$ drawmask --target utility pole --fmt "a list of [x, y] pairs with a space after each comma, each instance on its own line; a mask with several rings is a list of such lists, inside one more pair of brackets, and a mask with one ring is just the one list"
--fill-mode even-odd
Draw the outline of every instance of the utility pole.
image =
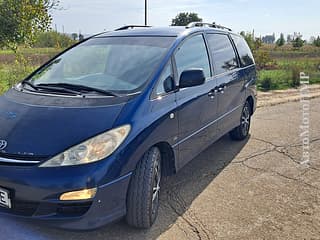
[[147, 0], [145, 0], [145, 26], [149, 25], [148, 24], [148, 14], [147, 13], [148, 9]]

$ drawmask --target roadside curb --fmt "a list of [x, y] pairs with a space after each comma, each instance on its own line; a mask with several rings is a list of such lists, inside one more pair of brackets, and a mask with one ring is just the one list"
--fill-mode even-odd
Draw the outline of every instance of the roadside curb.
[[[299, 89], [294, 89], [282, 90], [266, 92], [258, 92], [258, 99], [257, 108], [265, 107], [269, 106], [273, 106], [290, 102], [297, 102], [301, 100], [302, 98], [300, 91], [301, 88], [297, 88]], [[309, 88], [309, 95], [308, 99], [312, 99], [320, 97], [320, 85], [310, 85]], [[305, 96], [304, 95], [304, 99], [306, 99]]]

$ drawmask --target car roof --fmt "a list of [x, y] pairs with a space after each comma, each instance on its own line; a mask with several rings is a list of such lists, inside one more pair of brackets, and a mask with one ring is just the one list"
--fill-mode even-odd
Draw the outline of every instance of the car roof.
[[104, 33], [98, 35], [95, 37], [105, 37], [138, 36], [159, 36], [174, 37], [178, 37], [184, 35], [189, 35], [196, 32], [209, 32], [226, 33], [230, 33], [234, 34], [233, 32], [221, 29], [212, 28], [208, 27], [195, 27], [189, 28], [178, 26], [172, 26], [168, 27], [139, 27], [121, 30], [117, 30]]

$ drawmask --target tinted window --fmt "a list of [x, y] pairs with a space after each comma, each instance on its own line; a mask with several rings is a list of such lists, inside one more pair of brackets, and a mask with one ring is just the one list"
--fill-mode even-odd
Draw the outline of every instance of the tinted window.
[[209, 46], [213, 56], [213, 60], [215, 63], [215, 73], [218, 74], [224, 73], [238, 67], [237, 60], [237, 58], [234, 50], [229, 38], [227, 35], [219, 34], [209, 34], [208, 37]]
[[241, 37], [232, 35], [232, 38], [235, 44], [239, 54], [240, 58], [241, 64], [243, 67], [248, 66], [254, 64], [254, 59], [250, 49], [248, 46], [248, 45], [245, 40]]
[[203, 69], [206, 78], [211, 76], [211, 74], [208, 54], [207, 51], [204, 40], [202, 35], [197, 35], [185, 41], [176, 54], [175, 57], [177, 68], [179, 78], [180, 80], [181, 73], [186, 70], [188, 70], [194, 68], [199, 68]]
[[169, 62], [166, 66], [161, 75], [159, 79], [158, 84], [155, 91], [156, 95], [160, 95], [166, 93], [164, 86], [164, 81], [170, 77], [172, 77], [172, 81], [173, 79], [171, 68], [171, 61], [169, 61]]
[[60, 56], [39, 71], [30, 79], [33, 84], [44, 84], [63, 83], [81, 85], [112, 91], [123, 93], [128, 93], [136, 91], [144, 85], [160, 62], [163, 56], [176, 38], [166, 37], [108, 37], [106, 38], [93, 38], [73, 48]]

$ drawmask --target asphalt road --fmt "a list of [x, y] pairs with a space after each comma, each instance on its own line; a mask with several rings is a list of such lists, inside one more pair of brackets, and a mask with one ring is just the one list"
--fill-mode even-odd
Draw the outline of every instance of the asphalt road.
[[0, 217], [0, 239], [21, 240], [70, 240], [74, 239], [78, 240], [135, 239], [139, 240], [148, 239], [270, 239], [320, 239], [320, 108], [320, 97], [311, 101], [310, 138], [310, 151], [311, 158], [309, 164], [300, 164], [302, 152], [301, 133], [302, 116], [301, 103], [289, 103], [271, 107], [259, 108], [254, 116], [250, 139], [243, 142], [232, 142], [227, 136], [211, 146], [176, 175], [167, 179], [162, 189], [161, 200], [161, 206], [158, 220], [151, 230], [137, 230], [129, 227], [122, 221], [92, 232], [71, 232], [59, 230], [33, 223]]

